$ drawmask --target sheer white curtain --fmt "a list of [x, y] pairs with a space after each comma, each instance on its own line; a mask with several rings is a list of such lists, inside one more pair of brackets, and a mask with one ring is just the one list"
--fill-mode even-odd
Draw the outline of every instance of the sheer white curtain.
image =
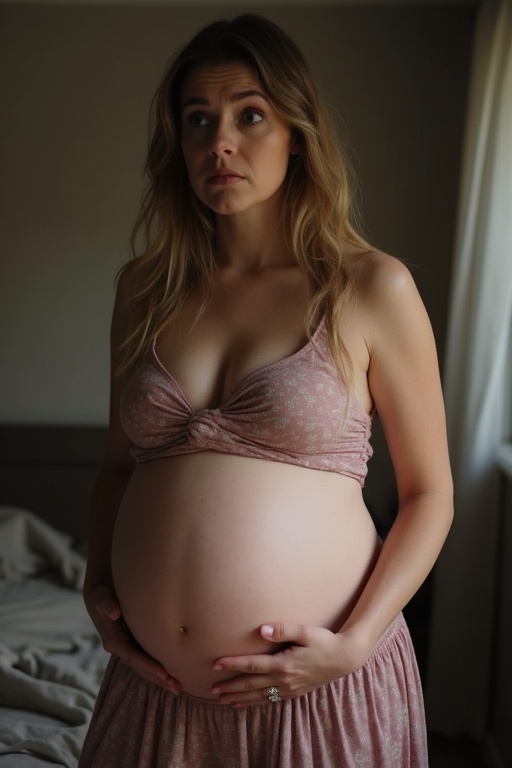
[[474, 49], [467, 120], [445, 370], [445, 392], [450, 445], [456, 492], [456, 519], [436, 570], [427, 697], [428, 723], [433, 730], [448, 733], [465, 733], [478, 738], [483, 735], [488, 702], [496, 564], [499, 483], [496, 456], [499, 445], [509, 434], [507, 401], [512, 397], [508, 375], [512, 318], [512, 0], [485, 0], [479, 12]]

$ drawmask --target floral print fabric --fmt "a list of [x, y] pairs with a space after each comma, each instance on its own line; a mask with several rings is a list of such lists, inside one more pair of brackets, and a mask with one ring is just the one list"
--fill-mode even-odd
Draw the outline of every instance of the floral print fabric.
[[353, 673], [298, 698], [273, 703], [237, 708], [183, 693], [178, 696], [144, 680], [118, 659], [112, 657], [105, 677], [78, 768], [428, 768], [425, 721], [421, 686], [409, 632], [401, 614], [383, 635], [365, 665]]

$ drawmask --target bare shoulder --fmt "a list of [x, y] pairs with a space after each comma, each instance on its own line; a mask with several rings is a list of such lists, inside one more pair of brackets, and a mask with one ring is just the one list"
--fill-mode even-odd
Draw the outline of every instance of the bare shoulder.
[[357, 307], [362, 309], [366, 317], [378, 324], [386, 317], [391, 319], [395, 316], [398, 320], [414, 308], [421, 311], [424, 307], [411, 272], [407, 266], [397, 258], [381, 251], [361, 251], [351, 253], [348, 262], [355, 289]]
[[397, 348], [409, 352], [414, 346], [426, 344], [430, 346], [432, 339], [432, 331], [429, 318], [411, 272], [405, 264], [398, 259], [380, 251], [364, 251], [360, 249], [351, 253], [348, 263], [355, 290], [355, 316], [371, 359], [382, 358], [395, 353]]
[[126, 326], [130, 315], [130, 307], [132, 300], [136, 293], [138, 288], [138, 277], [134, 262], [129, 262], [122, 267], [117, 276], [116, 285], [116, 295], [113, 318], [114, 325]]
[[129, 261], [119, 270], [117, 277], [117, 297], [122, 301], [130, 301], [130, 300], [136, 292], [138, 280], [135, 261]]
[[125, 355], [121, 351], [130, 332], [132, 321], [132, 299], [137, 290], [137, 281], [132, 261], [123, 267], [118, 274], [116, 284], [116, 293], [114, 307], [111, 322], [111, 333], [110, 338], [113, 370], [117, 370], [121, 365]]
[[406, 265], [397, 258], [381, 251], [375, 250], [352, 249], [347, 255], [347, 263], [355, 286], [358, 302], [385, 302], [408, 292], [416, 292], [415, 284], [410, 271]]

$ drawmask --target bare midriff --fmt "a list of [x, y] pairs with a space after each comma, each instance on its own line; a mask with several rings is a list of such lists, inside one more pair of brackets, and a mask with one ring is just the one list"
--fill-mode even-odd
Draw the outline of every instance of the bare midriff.
[[233, 675], [211, 669], [220, 656], [275, 652], [279, 647], [260, 638], [259, 627], [268, 622], [287, 622], [322, 626], [338, 632], [348, 616], [375, 564], [381, 546], [357, 481], [335, 473], [208, 451], [150, 461], [137, 466], [126, 490], [115, 526], [112, 556], [114, 583], [127, 625], [140, 645], [182, 683], [184, 692], [212, 699], [211, 687], [217, 681]]

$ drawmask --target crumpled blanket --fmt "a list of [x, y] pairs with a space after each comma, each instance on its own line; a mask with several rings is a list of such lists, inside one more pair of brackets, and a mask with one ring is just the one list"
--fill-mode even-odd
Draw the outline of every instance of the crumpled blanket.
[[0, 506], [0, 580], [8, 582], [19, 581], [29, 576], [35, 576], [50, 571], [58, 572], [62, 584], [74, 588], [81, 589], [85, 570], [85, 559], [70, 547], [71, 537], [53, 528], [32, 513], [16, 507]]
[[108, 658], [84, 606], [81, 594], [86, 559], [71, 548], [70, 539], [26, 510], [0, 506], [0, 766], [17, 764], [15, 755], [31, 755], [54, 765], [75, 768]]

